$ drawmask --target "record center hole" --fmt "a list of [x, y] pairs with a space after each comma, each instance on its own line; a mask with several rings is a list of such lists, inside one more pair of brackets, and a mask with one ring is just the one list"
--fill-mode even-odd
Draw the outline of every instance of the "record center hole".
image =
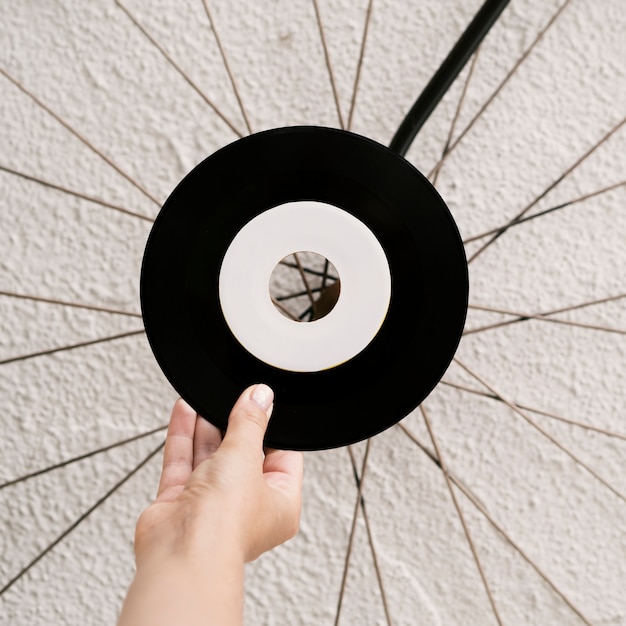
[[277, 310], [284, 316], [292, 320], [300, 322], [311, 322], [322, 318], [332, 311], [338, 301], [340, 293], [340, 282], [338, 272], [332, 263], [322, 255], [308, 251], [299, 251], [291, 254], [281, 260], [274, 269], [270, 277], [269, 288], [270, 296]]

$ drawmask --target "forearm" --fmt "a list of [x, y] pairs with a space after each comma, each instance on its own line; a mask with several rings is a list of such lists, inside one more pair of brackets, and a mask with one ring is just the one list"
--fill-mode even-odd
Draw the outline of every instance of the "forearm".
[[123, 606], [118, 626], [240, 626], [243, 622], [243, 584], [244, 568], [242, 559], [235, 558], [217, 545], [209, 562], [202, 562], [194, 559], [176, 560], [162, 558], [157, 561], [140, 565]]

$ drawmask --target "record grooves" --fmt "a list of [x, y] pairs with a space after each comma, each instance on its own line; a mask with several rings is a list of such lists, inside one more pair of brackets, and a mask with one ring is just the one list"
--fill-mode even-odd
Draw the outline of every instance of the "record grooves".
[[[406, 160], [376, 142], [345, 131], [316, 127], [290, 127], [254, 134], [230, 144], [204, 160], [184, 178], [164, 204], [147, 242], [141, 274], [141, 305], [148, 339], [160, 367], [177, 392], [207, 419], [224, 430], [231, 405], [245, 386], [264, 381], [275, 389], [276, 401], [265, 444], [276, 448], [317, 449], [346, 445], [378, 433], [402, 419], [430, 393], [449, 365], [460, 339], [467, 309], [468, 281], [464, 250], [454, 221], [442, 199], [428, 181]], [[348, 223], [360, 222], [361, 230], [372, 233], [388, 264], [390, 288], [384, 310], [381, 326], [361, 351], [341, 363], [316, 371], [295, 371], [271, 364], [273, 358], [258, 358], [236, 338], [220, 302], [220, 275], [224, 259], [243, 229], [260, 216], [277, 214], [289, 203], [304, 216], [312, 202], [327, 205]], [[368, 276], [358, 277], [359, 259], [350, 259], [351, 237], [326, 228], [320, 212], [319, 231], [356, 274], [357, 292], [368, 284]], [[330, 343], [358, 330], [359, 318], [334, 329], [337, 336], [322, 338]], [[254, 322], [256, 301], [250, 300], [247, 317]], [[260, 234], [271, 243], [280, 227]], [[376, 286], [363, 297], [379, 297]], [[314, 325], [333, 317], [335, 310]], [[271, 331], [260, 324], [259, 334]], [[283, 319], [283, 323], [310, 326]]]

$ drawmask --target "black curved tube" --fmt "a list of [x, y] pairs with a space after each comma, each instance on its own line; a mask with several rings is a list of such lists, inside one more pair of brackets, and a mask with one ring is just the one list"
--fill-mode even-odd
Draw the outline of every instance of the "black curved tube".
[[394, 151], [401, 155], [405, 156], [415, 137], [432, 112], [443, 97], [466, 63], [487, 34], [494, 23], [507, 5], [510, 0], [486, 0], [455, 45], [422, 92], [400, 125], [389, 146]]

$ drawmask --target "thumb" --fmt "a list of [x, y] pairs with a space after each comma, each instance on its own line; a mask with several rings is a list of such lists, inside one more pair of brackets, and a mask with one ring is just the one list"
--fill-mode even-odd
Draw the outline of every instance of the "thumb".
[[223, 444], [229, 445], [243, 446], [261, 451], [263, 447], [263, 441], [273, 406], [274, 393], [270, 387], [264, 384], [257, 384], [246, 389], [241, 395], [235, 404], [230, 414]]

